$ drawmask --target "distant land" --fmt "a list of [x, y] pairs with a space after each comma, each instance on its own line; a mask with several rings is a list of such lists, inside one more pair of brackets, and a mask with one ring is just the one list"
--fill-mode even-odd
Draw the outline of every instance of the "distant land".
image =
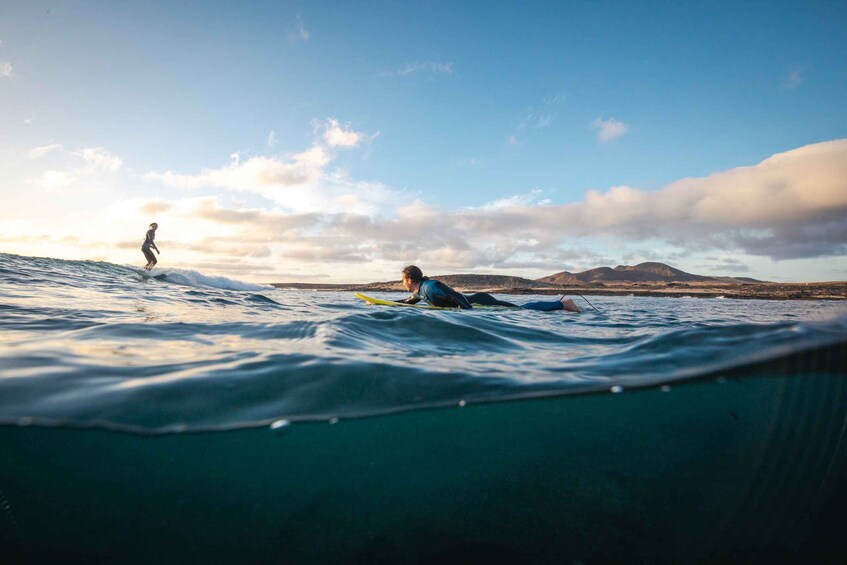
[[[645, 262], [634, 266], [600, 267], [577, 273], [564, 271], [537, 279], [500, 275], [469, 274], [437, 275], [431, 276], [458, 290], [464, 292], [485, 292], [505, 294], [577, 294], [612, 295], [717, 297], [757, 299], [823, 299], [836, 300], [847, 299], [847, 282], [841, 281], [814, 283], [778, 283], [745, 277], [711, 276], [691, 274], [658, 262]], [[375, 292], [404, 291], [401, 281], [393, 281], [358, 284], [272, 283], [278, 288], [338, 291]]]

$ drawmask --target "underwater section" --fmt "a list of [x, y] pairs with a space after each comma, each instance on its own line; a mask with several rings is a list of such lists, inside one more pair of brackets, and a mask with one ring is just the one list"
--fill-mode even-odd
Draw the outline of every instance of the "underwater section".
[[12, 426], [0, 427], [0, 538], [6, 563], [255, 563], [394, 563], [506, 561], [548, 563], [783, 561], [841, 561], [847, 556], [847, 545], [841, 525], [847, 494], [847, 381], [843, 375], [806, 372], [790, 376], [732, 377], [630, 391], [487, 404], [318, 423], [278, 423], [272, 427], [224, 432], [146, 436], [106, 431]]

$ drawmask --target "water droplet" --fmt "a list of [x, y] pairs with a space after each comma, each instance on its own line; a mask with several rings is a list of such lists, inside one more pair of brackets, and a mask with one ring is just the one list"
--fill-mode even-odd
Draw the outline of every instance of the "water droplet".
[[669, 392], [671, 391], [671, 387], [668, 385], [664, 385], [660, 387], [661, 392]]
[[291, 425], [289, 421], [285, 419], [280, 419], [270, 424], [270, 430], [280, 430], [286, 428]]
[[466, 401], [464, 400], [460, 400], [458, 404], [459, 407], [464, 407], [466, 405]]
[[20, 417], [17, 422], [19, 426], [28, 426], [32, 424], [32, 418], [28, 417]]
[[622, 393], [623, 391], [624, 390], [622, 386], [619, 385], [615, 385], [611, 387], [610, 391], [615, 394]]
[[329, 424], [333, 425], [338, 423], [340, 421], [339, 418], [335, 417], [334, 417], [329, 420]]

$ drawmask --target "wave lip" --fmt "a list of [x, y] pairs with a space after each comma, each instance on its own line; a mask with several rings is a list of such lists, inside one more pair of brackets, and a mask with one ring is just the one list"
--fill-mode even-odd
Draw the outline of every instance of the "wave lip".
[[150, 272], [133, 269], [145, 278], [151, 278], [155, 280], [160, 280], [185, 286], [190, 286], [204, 288], [214, 288], [224, 290], [249, 291], [263, 291], [274, 290], [272, 286], [255, 284], [215, 275], [208, 275], [193, 270], [173, 268], [157, 268]]

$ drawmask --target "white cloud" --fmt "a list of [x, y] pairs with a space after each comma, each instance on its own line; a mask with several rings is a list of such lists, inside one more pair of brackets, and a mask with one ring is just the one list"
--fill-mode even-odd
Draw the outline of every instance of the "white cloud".
[[384, 75], [394, 75], [405, 76], [420, 72], [427, 72], [433, 74], [453, 74], [453, 63], [440, 63], [431, 61], [429, 62], [422, 62], [408, 63], [403, 67], [393, 72], [385, 73], [381, 73]]
[[24, 119], [23, 122], [26, 125], [31, 125], [33, 122], [34, 121], [30, 118], [26, 118], [28, 119]]
[[327, 171], [328, 166], [336, 157], [336, 150], [356, 147], [376, 136], [355, 131], [348, 125], [342, 126], [334, 117], [322, 122], [313, 122], [317, 141], [306, 150], [286, 158], [252, 157], [243, 161], [238, 153], [232, 154], [230, 165], [214, 169], [206, 169], [197, 174], [181, 174], [170, 171], [160, 172], [150, 172], [144, 175], [145, 180], [161, 183], [168, 186], [186, 189], [216, 188], [257, 193], [295, 211], [318, 209], [335, 210], [352, 200], [340, 198], [346, 194], [358, 194], [355, 209], [373, 209], [377, 201], [377, 195], [385, 196], [385, 190], [376, 183], [351, 183], [342, 171]]
[[271, 130], [267, 136], [267, 145], [269, 148], [274, 146], [277, 142], [275, 131]]
[[123, 160], [119, 157], [114, 155], [102, 147], [87, 147], [71, 153], [75, 156], [82, 158], [87, 164], [84, 172], [91, 174], [102, 172], [114, 172], [120, 170], [123, 165]]
[[169, 171], [163, 173], [151, 172], [143, 176], [146, 180], [157, 181], [169, 186], [186, 189], [198, 189], [207, 187], [260, 192], [267, 188], [283, 188], [306, 183], [318, 177], [320, 172], [310, 164], [318, 159], [316, 155], [299, 158], [295, 156], [290, 163], [266, 157], [253, 157], [242, 163], [236, 153], [231, 164], [221, 168], [204, 170], [197, 175], [180, 174]]
[[512, 135], [511, 135], [509, 136], [508, 136], [506, 141], [508, 145], [517, 145], [520, 143], [519, 142], [516, 136]]
[[528, 193], [515, 195], [504, 199], [499, 199], [489, 203], [484, 204], [480, 209], [487, 210], [495, 210], [517, 206], [526, 206], [536, 204], [550, 204], [549, 199], [542, 199], [544, 191], [540, 189], [533, 189]]
[[13, 69], [12, 65], [8, 62], [0, 62], [0, 77], [7, 78], [11, 77], [13, 74]]
[[591, 123], [591, 127], [598, 130], [597, 137], [598, 141], [604, 142], [613, 140], [629, 132], [629, 126], [623, 122], [612, 118], [607, 119], [597, 118]]
[[653, 193], [626, 186], [615, 186], [606, 191], [589, 191], [581, 202], [553, 205], [542, 199], [540, 190], [493, 202], [480, 208], [453, 210], [442, 209], [421, 201], [395, 209], [388, 215], [363, 217], [339, 213], [328, 218], [323, 232], [372, 244], [375, 259], [426, 258], [445, 266], [470, 268], [528, 264], [558, 257], [561, 250], [590, 241], [611, 241], [625, 245], [642, 242], [677, 251], [697, 252], [711, 249], [774, 258], [815, 257], [847, 253], [847, 139], [803, 147], [773, 156], [756, 165], [736, 168], [700, 178], [683, 179]]
[[[31, 184], [52, 191], [58, 191], [70, 186], [82, 177], [90, 177], [103, 173], [112, 173], [121, 169], [124, 161], [102, 147], [87, 147], [70, 153], [72, 156], [80, 158], [85, 163], [81, 166], [74, 166], [69, 164], [66, 170], [47, 170], [37, 177], [27, 181]], [[30, 159], [37, 160], [53, 152], [63, 150], [59, 143], [46, 146], [36, 147], [28, 153]]]
[[605, 192], [589, 191], [582, 202], [555, 206], [500, 206], [494, 211], [478, 211], [464, 214], [460, 222], [469, 226], [468, 233], [533, 233], [542, 238], [564, 241], [571, 237], [598, 237], [637, 241], [660, 239], [688, 249], [739, 249], [754, 255], [765, 255], [774, 259], [820, 256], [847, 252], [847, 139], [810, 145], [775, 155], [754, 166], [735, 168], [705, 177], [679, 180], [658, 191], [648, 192], [625, 186], [614, 187]]
[[62, 144], [49, 144], [51, 145], [42, 146], [34, 148], [28, 152], [28, 157], [33, 160], [39, 159], [53, 152], [62, 150]]
[[348, 124], [346, 128], [340, 125], [337, 119], [331, 118], [327, 120], [324, 136], [325, 142], [331, 147], [356, 147], [363, 138], [363, 134], [353, 131]]

